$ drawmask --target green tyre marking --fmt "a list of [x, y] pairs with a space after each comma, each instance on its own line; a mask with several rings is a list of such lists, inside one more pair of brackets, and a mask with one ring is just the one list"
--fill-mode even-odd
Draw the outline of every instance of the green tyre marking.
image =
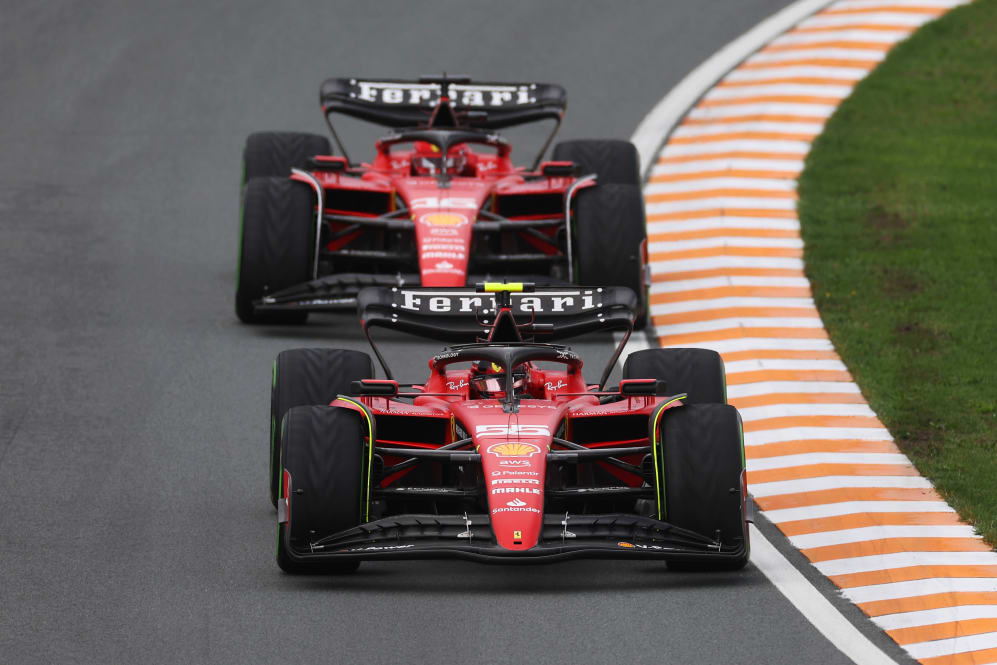
[[[366, 420], [368, 424], [368, 455], [366, 487], [364, 505], [363, 522], [369, 521], [369, 511], [371, 500], [371, 481], [374, 441], [374, 437], [375, 433], [372, 420], [366, 408], [361, 404], [353, 400], [340, 395], [336, 398], [349, 403], [358, 407]], [[361, 469], [361, 483], [364, 484], [363, 475], [363, 469]]]
[[[269, 462], [270, 466], [270, 473], [271, 483], [274, 475], [274, 457], [276, 441], [276, 419], [275, 414], [271, 411], [270, 454]], [[272, 395], [271, 399], [273, 402], [273, 392], [275, 389], [276, 383], [277, 360], [275, 357], [272, 370]], [[278, 481], [276, 490], [279, 498], [280, 483]], [[278, 475], [280, 471], [278, 467], [277, 471]]]
[[666, 407], [680, 400], [687, 398], [687, 394], [681, 394], [674, 397], [670, 400], [660, 405], [654, 413], [653, 422], [651, 430], [652, 448], [652, 454], [655, 471], [655, 479], [658, 501], [658, 517], [659, 521], [663, 521], [667, 511], [667, 506], [665, 496], [664, 468], [659, 475], [658, 450], [658, 426], [661, 414], [666, 410]]

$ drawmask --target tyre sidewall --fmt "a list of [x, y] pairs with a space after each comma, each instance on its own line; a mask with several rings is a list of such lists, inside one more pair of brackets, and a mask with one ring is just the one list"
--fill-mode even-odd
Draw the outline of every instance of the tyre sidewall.
[[687, 393], [687, 398], [682, 401], [686, 404], [723, 403], [727, 402], [725, 371], [723, 360], [719, 353], [710, 349], [690, 348], [678, 348], [666, 349], [654, 348], [634, 352], [629, 355], [624, 363], [622, 375], [624, 379], [637, 378], [651, 378], [665, 381], [667, 391], [671, 394]]
[[369, 477], [364, 474], [367, 446], [364, 441], [365, 429], [362, 415], [350, 409], [324, 406], [301, 406], [290, 409], [284, 417], [281, 428], [281, 468], [289, 474], [290, 484], [288, 495], [288, 522], [278, 529], [277, 557], [279, 565], [287, 572], [344, 572], [348, 569], [356, 569], [355, 564], [338, 565], [301, 563], [291, 560], [286, 549], [287, 544], [303, 547], [310, 541], [357, 526], [363, 521], [364, 498]]
[[664, 471], [665, 518], [670, 524], [714, 539], [718, 531], [724, 545], [745, 544], [743, 558], [735, 561], [733, 567], [740, 567], [747, 559], [748, 536], [744, 500], [745, 465], [743, 443], [743, 430], [739, 414], [733, 406], [722, 404], [695, 404], [676, 407], [663, 414], [660, 432], [661, 444], [659, 451], [661, 465]]
[[271, 502], [276, 505], [280, 481], [280, 450], [278, 428], [288, 410], [296, 406], [329, 405], [339, 394], [349, 394], [351, 382], [374, 377], [374, 366], [371, 358], [366, 352], [338, 349], [308, 348], [287, 350], [280, 353], [274, 361], [271, 387], [269, 477]]
[[308, 281], [311, 275], [315, 229], [315, 195], [307, 185], [284, 178], [256, 178], [248, 181], [243, 194], [236, 296], [236, 313], [246, 323], [291, 323], [304, 322], [308, 312], [279, 312], [260, 314], [253, 312], [252, 302], [268, 294]]
[[643, 196], [639, 188], [628, 185], [600, 185], [580, 191], [577, 195], [573, 220], [573, 251], [576, 268], [575, 282], [583, 286], [623, 286], [632, 289], [638, 298], [638, 316], [646, 314], [647, 300], [643, 271], [643, 244], [647, 238]]

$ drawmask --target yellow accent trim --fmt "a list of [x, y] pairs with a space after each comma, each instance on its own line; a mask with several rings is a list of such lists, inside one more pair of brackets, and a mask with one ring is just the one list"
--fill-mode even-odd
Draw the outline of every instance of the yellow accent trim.
[[662, 413], [666, 410], [665, 407], [677, 401], [687, 398], [687, 394], [681, 394], [659, 406], [655, 414], [652, 430], [652, 449], [655, 474], [655, 480], [658, 511], [658, 519], [663, 521], [664, 517], [662, 507], [662, 498], [664, 494], [660, 479], [658, 456], [657, 452], [658, 444], [658, 424]]
[[364, 522], [369, 521], [369, 511], [371, 495], [371, 476], [374, 442], [372, 437], [373, 431], [373, 427], [370, 416], [366, 408], [360, 403], [346, 397], [338, 396], [337, 399], [350, 403], [358, 407], [366, 420], [368, 424], [368, 430], [369, 452], [366, 487], [367, 487], [365, 504], [364, 509]]
[[484, 292], [490, 293], [503, 292], [522, 292], [524, 288], [523, 282], [504, 283], [494, 282], [484, 282]]

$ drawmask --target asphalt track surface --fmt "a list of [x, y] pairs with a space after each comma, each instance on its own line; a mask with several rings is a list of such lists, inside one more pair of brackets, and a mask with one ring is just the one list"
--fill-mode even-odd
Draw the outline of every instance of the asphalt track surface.
[[[411, 76], [445, 70], [485, 77], [561, 82], [572, 100], [561, 138], [628, 137], [642, 117], [681, 77], [723, 45], [787, 3], [783, 0], [725, 0], [721, 2], [432, 2], [407, 2], [243, 3], [5, 3], [0, 10], [0, 565], [0, 662], [320, 662], [757, 663], [847, 662], [752, 566], [736, 574], [672, 574], [656, 563], [579, 561], [552, 566], [501, 567], [459, 562], [368, 563], [352, 578], [296, 578], [281, 574], [273, 560], [274, 518], [266, 493], [268, 387], [271, 359], [283, 348], [320, 345], [365, 349], [354, 316], [320, 316], [304, 328], [251, 328], [238, 323], [232, 311], [240, 150], [247, 133], [264, 128], [323, 132], [316, 94], [319, 81], [332, 75]], [[385, 350], [400, 377], [421, 378], [427, 356], [440, 346], [393, 337]], [[612, 352], [608, 339], [596, 338], [573, 345], [595, 370]]]

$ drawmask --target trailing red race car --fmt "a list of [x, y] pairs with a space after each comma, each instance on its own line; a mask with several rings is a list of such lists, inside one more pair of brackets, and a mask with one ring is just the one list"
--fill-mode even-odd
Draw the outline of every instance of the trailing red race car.
[[[311, 310], [355, 308], [358, 289], [369, 286], [461, 287], [491, 278], [524, 279], [543, 284], [619, 285], [638, 293], [638, 327], [646, 320], [648, 278], [645, 219], [636, 149], [629, 142], [614, 140], [574, 140], [555, 145], [551, 161], [540, 161], [561, 122], [567, 104], [564, 89], [553, 84], [475, 83], [466, 78], [444, 76], [416, 81], [331, 79], [321, 85], [322, 110], [341, 154], [335, 157], [327, 137], [300, 133], [256, 133], [249, 137], [244, 152], [239, 266], [235, 309], [242, 322], [301, 323]], [[330, 120], [337, 113], [392, 128], [392, 132], [378, 141], [372, 163], [352, 163]], [[544, 120], [553, 121], [554, 128], [530, 168], [513, 165], [510, 144], [495, 130]], [[297, 311], [257, 311], [253, 302], [278, 293], [312, 294], [311, 305], [301, 303]]]
[[[717, 353], [702, 349], [651, 349], [629, 354], [619, 386], [604, 386], [629, 334], [623, 339], [596, 385], [583, 379], [581, 359], [565, 345], [541, 342], [607, 329], [631, 330], [636, 296], [626, 288], [537, 288], [521, 284], [484, 284], [481, 289], [367, 288], [358, 295], [362, 326], [388, 379], [375, 380], [373, 359], [363, 352], [329, 349], [300, 349], [281, 352], [274, 365], [271, 410], [271, 496], [278, 509], [277, 563], [287, 572], [350, 572], [364, 559], [460, 557], [492, 562], [547, 561], [573, 557], [661, 558], [671, 566], [734, 570], [745, 565], [749, 554], [742, 428], [738, 411], [727, 403], [723, 363]], [[377, 325], [453, 341], [480, 340], [448, 347], [429, 361], [429, 376], [414, 384], [395, 381], [369, 335]]]

